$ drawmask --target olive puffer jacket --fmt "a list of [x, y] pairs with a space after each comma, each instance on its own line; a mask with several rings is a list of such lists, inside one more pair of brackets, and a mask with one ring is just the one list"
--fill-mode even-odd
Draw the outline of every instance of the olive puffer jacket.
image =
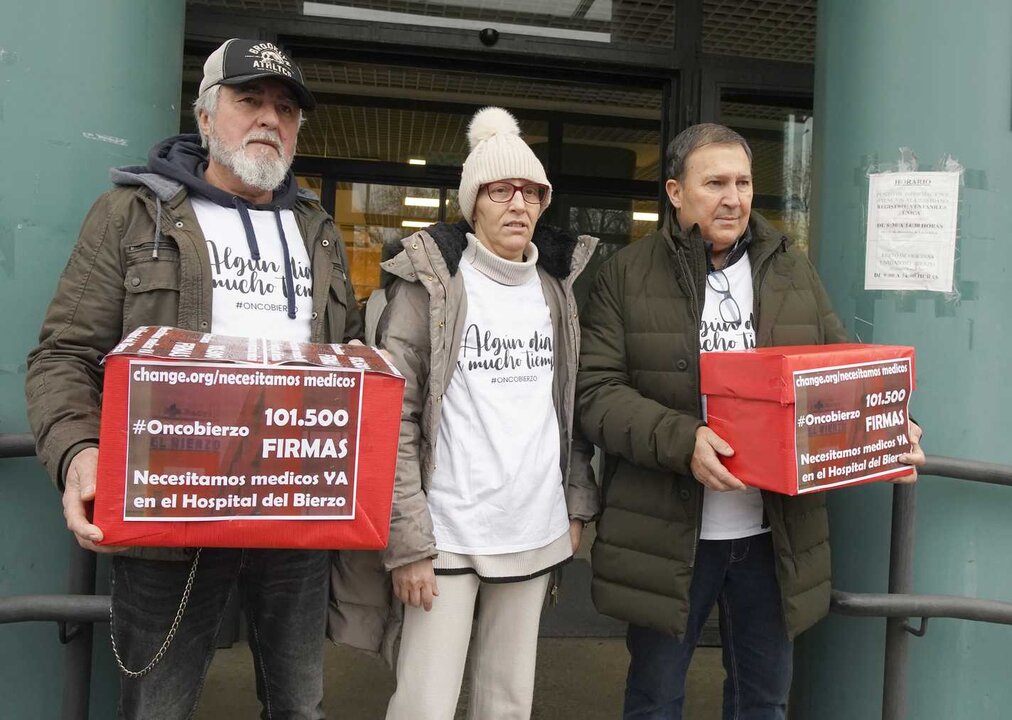
[[[619, 251], [603, 266], [581, 315], [582, 341], [577, 390], [578, 417], [584, 434], [606, 452], [603, 476], [603, 509], [592, 554], [594, 603], [606, 614], [679, 637], [685, 632], [690, 584], [700, 527], [703, 490], [689, 469], [697, 428], [702, 425], [699, 385], [699, 332], [708, 260], [697, 227], [690, 233], [680, 233], [670, 211], [662, 230]], [[811, 263], [782, 234], [753, 212], [748, 253], [753, 273], [757, 343], [764, 346], [846, 342], [846, 334]], [[830, 591], [830, 560], [825, 495], [786, 496], [763, 492], [764, 507], [771, 528], [786, 625], [792, 638], [828, 613]]]

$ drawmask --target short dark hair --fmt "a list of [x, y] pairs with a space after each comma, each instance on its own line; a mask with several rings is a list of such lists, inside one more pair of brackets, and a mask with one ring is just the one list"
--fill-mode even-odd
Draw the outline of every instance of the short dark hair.
[[681, 132], [672, 140], [667, 149], [666, 158], [667, 179], [673, 179], [681, 182], [685, 171], [686, 160], [691, 153], [701, 147], [712, 144], [738, 144], [743, 148], [751, 166], [752, 160], [752, 152], [746, 140], [737, 132], [723, 125], [712, 123], [701, 123], [687, 128]]

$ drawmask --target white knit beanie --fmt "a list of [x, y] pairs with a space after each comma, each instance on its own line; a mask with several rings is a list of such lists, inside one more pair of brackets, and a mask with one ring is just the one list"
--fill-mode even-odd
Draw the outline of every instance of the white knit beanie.
[[462, 216], [469, 224], [473, 222], [474, 208], [479, 188], [487, 183], [514, 178], [544, 184], [548, 189], [541, 205], [542, 212], [550, 204], [552, 189], [542, 165], [534, 153], [521, 137], [517, 122], [510, 113], [500, 107], [486, 107], [476, 113], [469, 124], [468, 137], [471, 150], [463, 165], [458, 197]]

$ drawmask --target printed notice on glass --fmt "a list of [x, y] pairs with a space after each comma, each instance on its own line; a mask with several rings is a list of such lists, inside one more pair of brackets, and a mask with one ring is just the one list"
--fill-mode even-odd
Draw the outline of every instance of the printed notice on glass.
[[921, 290], [952, 292], [959, 184], [959, 172], [909, 172], [874, 174], [870, 176], [868, 208], [865, 290]]

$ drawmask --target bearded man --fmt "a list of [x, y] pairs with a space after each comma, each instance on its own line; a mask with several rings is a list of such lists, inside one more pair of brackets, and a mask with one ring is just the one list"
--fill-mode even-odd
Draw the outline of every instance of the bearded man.
[[29, 355], [26, 394], [39, 457], [61, 491], [67, 526], [82, 547], [97, 552], [120, 551], [112, 559], [112, 640], [121, 675], [120, 718], [189, 718], [195, 708], [227, 601], [236, 587], [246, 616], [263, 718], [322, 718], [322, 659], [329, 559], [326, 551], [111, 548], [99, 545], [103, 532], [88, 521], [86, 506], [95, 492], [104, 355], [139, 325], [167, 325], [195, 331], [303, 342], [349, 342], [362, 332], [340, 233], [314, 196], [299, 189], [290, 167], [304, 110], [316, 106], [298, 67], [272, 43], [232, 38], [208, 57], [194, 112], [201, 134], [170, 137], [152, 148], [146, 165], [111, 171], [115, 188], [100, 197], [89, 212], [42, 326], [39, 345]]

